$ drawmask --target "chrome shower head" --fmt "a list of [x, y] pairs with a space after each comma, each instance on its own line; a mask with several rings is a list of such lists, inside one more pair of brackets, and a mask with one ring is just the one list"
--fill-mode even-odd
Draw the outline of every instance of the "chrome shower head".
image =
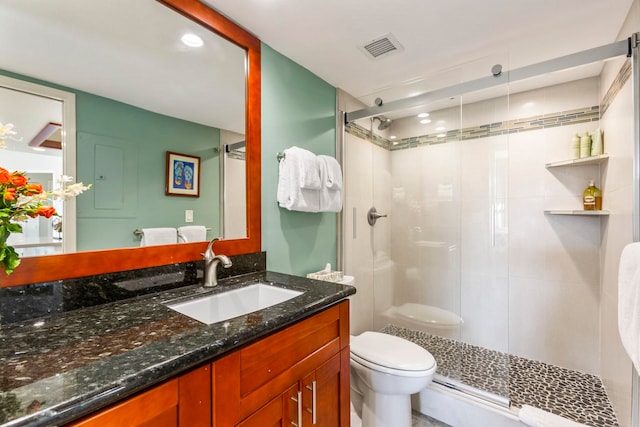
[[378, 127], [378, 130], [384, 130], [388, 128], [391, 124], [392, 120], [382, 115], [378, 115], [380, 116], [374, 116], [372, 120], [376, 119], [380, 121], [380, 123]]

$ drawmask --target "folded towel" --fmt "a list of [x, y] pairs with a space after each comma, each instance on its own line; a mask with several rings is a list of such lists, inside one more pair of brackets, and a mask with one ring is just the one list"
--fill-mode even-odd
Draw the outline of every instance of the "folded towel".
[[321, 180], [324, 184], [320, 192], [320, 203], [319, 210], [322, 212], [340, 212], [342, 208], [342, 173], [340, 165], [335, 158], [328, 156], [321, 155], [317, 157], [320, 165], [320, 170]]
[[562, 417], [542, 410], [528, 405], [523, 405], [519, 412], [519, 418], [522, 423], [532, 427], [585, 427], [586, 425], [572, 421]]
[[628, 244], [623, 250], [620, 259], [618, 279], [618, 324], [620, 336], [624, 347], [632, 361], [636, 370], [640, 373], [640, 242]]
[[310, 151], [295, 146], [288, 149], [284, 150], [285, 158], [298, 165], [299, 171], [299, 186], [304, 189], [317, 190], [321, 189], [322, 183], [320, 177], [320, 171], [317, 157]]
[[178, 243], [177, 234], [177, 228], [162, 228], [144, 228], [141, 230], [143, 234], [141, 239], [140, 246], [147, 246], [167, 244], [174, 244]]
[[206, 235], [206, 227], [199, 225], [193, 225], [191, 226], [182, 226], [177, 229], [178, 239], [178, 243], [185, 243], [205, 241], [207, 240]]
[[340, 165], [336, 159], [330, 156], [321, 155], [317, 156], [320, 163], [321, 177], [323, 176], [322, 171], [324, 167], [325, 173], [322, 182], [324, 186], [330, 189], [335, 191], [342, 190], [343, 183], [342, 174], [342, 170]]
[[[320, 191], [318, 190], [320, 187], [319, 169], [317, 159], [313, 156], [318, 172], [317, 189], [308, 189], [301, 186], [302, 179], [301, 177], [302, 161], [299, 155], [301, 148], [293, 147], [284, 151], [285, 157], [280, 161], [279, 168], [279, 174], [277, 196], [278, 206], [291, 210], [307, 212], [319, 212]], [[307, 157], [305, 153], [302, 157]]]

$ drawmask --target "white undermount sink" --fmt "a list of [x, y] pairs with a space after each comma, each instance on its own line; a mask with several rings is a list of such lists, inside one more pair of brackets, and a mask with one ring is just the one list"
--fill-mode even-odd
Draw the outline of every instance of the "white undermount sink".
[[264, 283], [257, 283], [248, 286], [218, 293], [187, 301], [166, 304], [169, 308], [206, 324], [211, 324], [251, 313], [283, 302], [302, 294], [304, 292], [286, 289]]

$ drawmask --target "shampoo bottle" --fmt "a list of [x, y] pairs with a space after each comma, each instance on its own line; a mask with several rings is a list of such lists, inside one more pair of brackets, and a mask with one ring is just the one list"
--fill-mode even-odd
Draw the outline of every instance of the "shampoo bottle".
[[571, 140], [571, 158], [576, 159], [580, 157], [580, 148], [581, 140], [580, 136], [577, 132], [574, 137]]
[[591, 154], [591, 137], [589, 133], [585, 132], [581, 138], [580, 141], [580, 157], [582, 158], [589, 157]]
[[588, 188], [584, 191], [583, 196], [583, 204], [584, 210], [602, 210], [602, 197], [601, 190], [596, 187], [593, 180], [590, 180]]

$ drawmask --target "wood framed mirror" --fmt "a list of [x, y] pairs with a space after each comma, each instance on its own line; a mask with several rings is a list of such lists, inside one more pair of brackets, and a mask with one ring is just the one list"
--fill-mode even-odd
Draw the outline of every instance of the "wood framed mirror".
[[[246, 106], [245, 110], [246, 160], [246, 238], [219, 241], [215, 244], [214, 251], [228, 255], [236, 255], [261, 251], [261, 113], [260, 40], [212, 9], [196, 0], [157, 0], [158, 2], [226, 39], [246, 51]], [[20, 265], [11, 276], [0, 274], [0, 287], [6, 287], [64, 279], [185, 262], [198, 261], [206, 248], [207, 242], [168, 245], [80, 252], [65, 254], [23, 258]]]

